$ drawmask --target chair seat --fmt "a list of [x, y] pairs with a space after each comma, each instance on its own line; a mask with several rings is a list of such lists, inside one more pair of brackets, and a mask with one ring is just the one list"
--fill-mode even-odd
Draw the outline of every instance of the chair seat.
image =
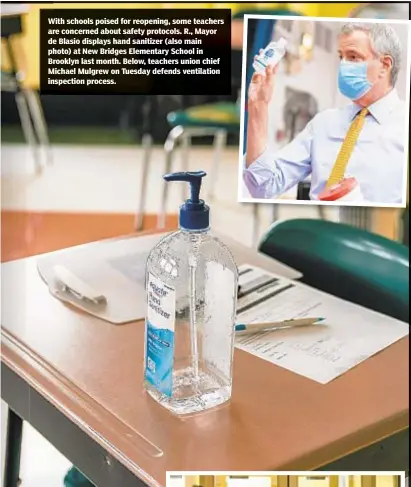
[[220, 102], [206, 105], [200, 105], [195, 107], [191, 107], [185, 110], [170, 112], [167, 117], [168, 122], [173, 126], [182, 126], [186, 128], [193, 127], [216, 128], [223, 128], [230, 131], [238, 131], [240, 127], [240, 109], [237, 104], [228, 102]]

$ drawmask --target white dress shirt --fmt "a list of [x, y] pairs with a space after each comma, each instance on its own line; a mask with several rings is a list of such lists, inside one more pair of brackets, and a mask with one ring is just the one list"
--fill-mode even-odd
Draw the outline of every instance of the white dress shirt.
[[[274, 199], [311, 175], [310, 199], [318, 199], [319, 193], [323, 190], [333, 167], [342, 144], [352, 121], [361, 108], [353, 103], [345, 107], [326, 110], [316, 115], [295, 139], [275, 153], [266, 151], [247, 168], [243, 170], [244, 181], [252, 197], [264, 199]], [[394, 88], [387, 95], [368, 107], [370, 113], [365, 117], [365, 122], [346, 168], [346, 177], [355, 177], [358, 182], [365, 200], [372, 203], [389, 204], [403, 204], [404, 179], [406, 175], [405, 143], [406, 125], [406, 103], [399, 99]]]

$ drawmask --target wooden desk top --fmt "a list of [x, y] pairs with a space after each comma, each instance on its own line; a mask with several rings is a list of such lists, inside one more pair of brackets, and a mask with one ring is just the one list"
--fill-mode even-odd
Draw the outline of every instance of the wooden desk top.
[[[310, 470], [318, 467], [407, 427], [409, 406], [408, 387], [408, 336], [326, 385], [317, 383], [236, 349], [234, 362], [233, 397], [228, 406], [184, 419], [174, 417], [143, 392], [143, 357], [144, 325], [142, 321], [120, 326], [115, 326], [73, 310], [51, 296], [37, 273], [35, 258], [29, 258], [3, 264], [2, 360], [110, 453], [151, 486], [165, 485], [166, 470]], [[248, 249], [233, 249], [238, 265], [245, 261], [256, 264], [257, 253]]]

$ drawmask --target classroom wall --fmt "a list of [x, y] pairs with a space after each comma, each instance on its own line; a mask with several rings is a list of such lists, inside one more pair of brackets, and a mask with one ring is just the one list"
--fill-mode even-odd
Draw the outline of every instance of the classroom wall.
[[277, 130], [284, 128], [283, 113], [284, 107], [286, 100], [286, 91], [287, 87], [311, 94], [317, 101], [319, 111], [332, 107], [335, 104], [338, 58], [335, 54], [335, 44], [329, 53], [318, 47], [314, 48], [311, 61], [304, 63], [303, 68], [297, 75], [288, 75], [284, 71], [280, 71], [276, 81], [274, 96], [270, 108], [269, 137], [272, 141], [272, 146], [274, 150], [280, 147], [274, 140], [274, 135]]

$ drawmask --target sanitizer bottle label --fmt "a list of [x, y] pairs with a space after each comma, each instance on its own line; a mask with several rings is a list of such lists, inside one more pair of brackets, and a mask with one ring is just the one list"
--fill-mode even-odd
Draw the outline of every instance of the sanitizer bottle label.
[[153, 274], [149, 273], [148, 280], [148, 307], [146, 328], [145, 379], [151, 384], [161, 393], [169, 397], [172, 397], [172, 388], [174, 353], [175, 311], [175, 290], [158, 279]]

